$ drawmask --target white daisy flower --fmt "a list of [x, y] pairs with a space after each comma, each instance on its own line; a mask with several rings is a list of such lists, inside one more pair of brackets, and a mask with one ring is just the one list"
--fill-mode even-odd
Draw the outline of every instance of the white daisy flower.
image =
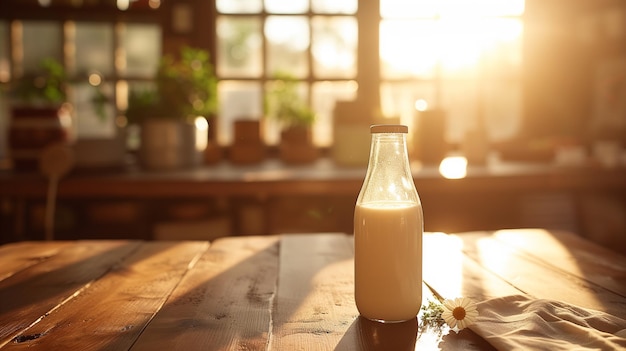
[[441, 316], [448, 325], [452, 328], [456, 327], [460, 330], [472, 324], [478, 316], [478, 313], [476, 305], [473, 301], [468, 298], [458, 298], [450, 300], [446, 299], [443, 303], [443, 311]]

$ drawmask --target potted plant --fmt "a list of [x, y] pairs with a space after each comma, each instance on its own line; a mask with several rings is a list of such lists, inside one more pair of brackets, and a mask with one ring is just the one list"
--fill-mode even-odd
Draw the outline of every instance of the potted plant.
[[37, 169], [39, 161], [39, 154], [44, 147], [55, 142], [69, 142], [70, 138], [71, 116], [71, 107], [67, 102], [66, 90], [67, 76], [62, 64], [52, 58], [47, 58], [41, 61], [39, 73], [25, 76], [13, 82], [9, 87], [11, 121], [9, 125], [9, 152], [15, 169], [33, 171]]
[[271, 88], [267, 92], [265, 98], [265, 111], [266, 117], [276, 120], [281, 129], [279, 148], [280, 158], [287, 163], [306, 163], [311, 162], [318, 157], [318, 149], [313, 145], [312, 134], [312, 126], [315, 121], [316, 117], [315, 113], [297, 91], [298, 80], [288, 74], [282, 73], [277, 73]]
[[208, 146], [208, 119], [212, 117], [217, 110], [217, 80], [210, 62], [208, 51], [196, 48], [184, 47], [176, 59], [169, 55], [162, 57], [156, 76], [155, 88], [130, 92], [126, 115], [129, 124], [138, 124], [141, 129], [141, 145], [139, 149], [139, 157], [143, 166], [150, 169], [174, 169], [197, 166], [201, 163], [203, 154]]

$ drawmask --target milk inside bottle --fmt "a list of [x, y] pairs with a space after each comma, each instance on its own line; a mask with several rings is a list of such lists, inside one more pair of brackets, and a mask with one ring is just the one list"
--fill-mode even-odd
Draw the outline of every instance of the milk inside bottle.
[[423, 219], [421, 203], [414, 184], [409, 164], [406, 143], [407, 127], [402, 125], [375, 125], [371, 127], [372, 138], [369, 161], [365, 179], [357, 200], [354, 217], [355, 253], [355, 302], [362, 317], [381, 322], [399, 322], [409, 320], [416, 317], [420, 309], [422, 296], [422, 247]]

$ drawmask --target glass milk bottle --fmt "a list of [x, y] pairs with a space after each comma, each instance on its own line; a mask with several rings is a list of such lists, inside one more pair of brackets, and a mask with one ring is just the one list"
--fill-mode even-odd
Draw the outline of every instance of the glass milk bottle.
[[401, 125], [374, 125], [370, 127], [371, 135], [371, 146], [368, 166], [365, 178], [356, 203], [354, 218], [355, 256], [355, 299], [358, 310], [363, 317], [382, 322], [399, 322], [415, 318], [420, 310], [422, 295], [422, 247], [423, 219], [421, 203], [413, 181], [409, 163], [406, 140], [407, 126]]

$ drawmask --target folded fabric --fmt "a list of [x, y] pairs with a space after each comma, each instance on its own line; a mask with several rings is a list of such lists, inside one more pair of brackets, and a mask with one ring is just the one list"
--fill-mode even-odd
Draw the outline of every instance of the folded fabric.
[[557, 301], [541, 299], [532, 299], [519, 295], [514, 295], [491, 299], [478, 304], [479, 316], [476, 321], [470, 328], [499, 350], [549, 350], [553, 351], [564, 350], [626, 350], [626, 320], [604, 312], [586, 309]]

